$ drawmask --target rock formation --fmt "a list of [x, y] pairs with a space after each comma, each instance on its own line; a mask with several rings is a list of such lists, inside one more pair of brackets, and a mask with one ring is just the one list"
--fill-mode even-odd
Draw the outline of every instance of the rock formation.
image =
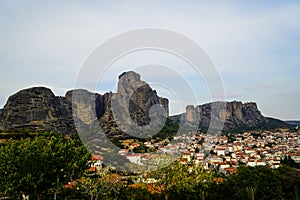
[[22, 128], [28, 128], [36, 130], [44, 130], [56, 132], [69, 133], [74, 133], [75, 129], [73, 122], [71, 104], [66, 98], [62, 97], [55, 97], [51, 90], [47, 88], [43, 87], [35, 87], [33, 88], [25, 89], [11, 96], [4, 107], [3, 111], [0, 116], [0, 129], [5, 130], [10, 130]]
[[109, 135], [117, 133], [121, 134], [122, 130], [128, 133], [139, 132], [144, 132], [144, 130], [151, 129], [155, 132], [154, 128], [163, 128], [158, 125], [164, 121], [161, 119], [167, 117], [169, 113], [168, 99], [164, 98], [158, 96], [156, 91], [151, 88], [148, 84], [140, 79], [140, 75], [132, 71], [128, 71], [130, 72], [125, 72], [119, 76], [118, 84], [117, 93], [106, 94], [105, 98], [107, 102], [107, 106], [103, 115], [100, 119], [100, 124], [102, 125]]
[[[74, 119], [78, 121], [86, 127], [96, 126], [100, 125], [105, 134], [111, 137], [117, 138], [132, 137], [126, 133], [132, 133], [135, 128], [139, 133], [148, 132], [146, 130], [154, 130], [153, 132], [157, 133], [156, 129], [160, 130], [165, 118], [169, 116], [169, 104], [168, 99], [160, 97], [157, 94], [148, 84], [140, 79], [140, 75], [134, 72], [130, 71], [124, 73], [119, 76], [117, 93], [108, 92], [102, 95], [85, 90], [79, 89], [68, 91], [64, 97], [56, 97], [49, 88], [41, 87], [36, 87], [23, 90], [11, 96], [8, 100], [2, 112], [0, 112], [0, 130], [10, 130], [26, 128], [37, 130], [43, 130], [71, 134], [76, 132]], [[262, 124], [270, 124], [274, 126], [283, 124], [262, 116], [255, 103], [243, 103], [234, 101], [232, 102], [216, 102], [195, 106], [188, 105], [184, 116], [186, 121], [190, 123], [198, 122], [201, 127], [209, 127], [211, 120], [220, 121], [224, 121], [224, 129], [228, 130], [243, 126], [252, 127]], [[147, 129], [136, 129], [138, 127], [144, 127]], [[176, 124], [180, 122], [177, 117]], [[171, 116], [171, 120], [176, 118]]]
[[[153, 106], [157, 105], [164, 110], [164, 115], [168, 117], [168, 99], [157, 96], [156, 91], [152, 89], [146, 82], [140, 80], [140, 75], [134, 72], [126, 72], [119, 76], [118, 89], [117, 93], [106, 93], [102, 95], [96, 93], [92, 93], [86, 90], [79, 89], [68, 91], [64, 97], [56, 97], [50, 89], [42, 87], [36, 87], [23, 90], [9, 97], [3, 111], [0, 115], [0, 129], [5, 130], [10, 130], [22, 128], [28, 128], [36, 130], [43, 130], [63, 133], [68, 134], [75, 132], [75, 127], [73, 119], [73, 114], [84, 124], [89, 124], [96, 119], [107, 134], [124, 136], [124, 132], [118, 126], [115, 121], [116, 118], [123, 117], [126, 121], [130, 120], [139, 126], [148, 125], [151, 121], [151, 110]], [[113, 112], [113, 108], [118, 110], [119, 107], [122, 111], [115, 116]], [[118, 103], [112, 105], [112, 97]], [[125, 111], [127, 112], [130, 119], [126, 118]]]
[[157, 92], [150, 87], [146, 82], [140, 80], [140, 75], [134, 72], [130, 71], [124, 73], [119, 76], [118, 88], [116, 97], [120, 105], [127, 107], [124, 110], [128, 110], [132, 119], [134, 120], [134, 122], [141, 126], [149, 123], [150, 121], [149, 113], [152, 106], [157, 105], [161, 106], [165, 112], [165, 116], [168, 116], [168, 99], [157, 96]]
[[185, 118], [186, 116], [186, 121], [189, 122], [194, 122], [196, 121], [195, 110], [194, 106], [193, 105], [190, 105], [186, 106], [186, 114]]
[[[239, 126], [253, 126], [264, 123], [267, 123], [268, 121], [261, 113], [258, 109], [256, 103], [251, 102], [249, 103], [243, 103], [236, 101], [231, 102], [215, 102], [196, 106], [193, 110], [193, 106], [187, 106], [186, 111], [186, 119], [188, 122], [199, 121], [199, 125], [205, 127], [209, 127], [210, 123], [212, 117], [220, 121], [224, 121], [224, 129], [226, 130], [238, 127]], [[213, 106], [217, 107], [213, 112], [212, 107]], [[223, 106], [222, 110], [217, 108]]]

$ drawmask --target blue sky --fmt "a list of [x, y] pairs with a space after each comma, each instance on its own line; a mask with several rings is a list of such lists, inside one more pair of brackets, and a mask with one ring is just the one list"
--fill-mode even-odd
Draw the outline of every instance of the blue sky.
[[[8, 97], [19, 90], [28, 87], [41, 85], [49, 87], [58, 95], [63, 95], [68, 90], [74, 87], [74, 83], [82, 65], [91, 52], [100, 44], [117, 34], [134, 29], [149, 27], [156, 27], [176, 31], [187, 36], [202, 46], [213, 61], [223, 80], [227, 100], [255, 101], [264, 115], [284, 119], [300, 119], [299, 101], [300, 97], [300, 1], [229, 1], [174, 1], [71, 1], [18, 1], [2, 0], [0, 4], [0, 67], [1, 71], [0, 98], [0, 107], [3, 107]], [[130, 59], [125, 59], [115, 63], [111, 72], [105, 78], [99, 87], [99, 92], [107, 90], [115, 90], [117, 75], [123, 71], [139, 67], [143, 60], [140, 55], [132, 55]], [[188, 98], [184, 100], [183, 104], [199, 104], [212, 101], [203, 81], [187, 72], [184, 77], [192, 87], [198, 97], [196, 101]], [[188, 66], [174, 58], [150, 53], [149, 59], [159, 59], [162, 63], [167, 62], [176, 68], [188, 71]], [[168, 96], [173, 103], [173, 96], [161, 91], [157, 80], [150, 79], [156, 77], [156, 72], [145, 75], [147, 81], [154, 83], [153, 87], [157, 89], [159, 94]], [[170, 112], [175, 113], [179, 112], [178, 108], [172, 106]], [[173, 88], [181, 89], [180, 85], [173, 83]]]

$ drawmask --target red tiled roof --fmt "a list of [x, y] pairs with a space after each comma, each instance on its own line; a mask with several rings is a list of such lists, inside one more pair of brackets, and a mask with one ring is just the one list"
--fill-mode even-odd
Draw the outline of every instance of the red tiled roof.
[[221, 178], [214, 178], [214, 181], [217, 183], [221, 183], [225, 180], [224, 179], [220, 177]]
[[127, 157], [140, 157], [144, 155], [142, 154], [137, 153], [135, 154], [129, 154], [125, 156]]
[[99, 155], [92, 155], [92, 160], [103, 160], [103, 156]]
[[75, 184], [75, 182], [73, 181], [71, 182], [67, 183], [69, 184], [64, 185], [64, 188], [73, 188]]
[[87, 170], [90, 172], [95, 172], [96, 171], [96, 167], [91, 167]]
[[225, 168], [224, 170], [229, 173], [232, 174], [237, 172], [239, 170], [237, 168], [231, 167], [227, 167], [229, 168]]

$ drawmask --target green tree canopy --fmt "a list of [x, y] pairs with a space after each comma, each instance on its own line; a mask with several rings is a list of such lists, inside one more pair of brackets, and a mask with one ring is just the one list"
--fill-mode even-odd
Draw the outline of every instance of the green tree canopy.
[[85, 147], [77, 140], [62, 135], [46, 134], [36, 136], [33, 140], [29, 138], [18, 140], [8, 140], [0, 146], [0, 191], [7, 195], [16, 197], [22, 194], [33, 196], [39, 198], [39, 194], [53, 188], [62, 188], [65, 183], [81, 176], [87, 166], [87, 162], [90, 156]]
[[182, 164], [177, 161], [169, 166], [154, 172], [151, 176], [158, 180], [156, 184], [154, 184], [154, 189], [158, 189], [165, 197], [165, 199], [199, 199], [204, 198], [204, 193], [212, 182], [215, 176], [214, 171], [206, 171], [199, 165], [193, 163], [189, 164]]
[[280, 179], [278, 171], [270, 169], [269, 167], [261, 166], [259, 167], [241, 167], [237, 173], [233, 175], [229, 176], [228, 180], [222, 185], [219, 187], [223, 187], [222, 196], [223, 194], [223, 199], [253, 199], [251, 198], [258, 199], [282, 199], [282, 191]]

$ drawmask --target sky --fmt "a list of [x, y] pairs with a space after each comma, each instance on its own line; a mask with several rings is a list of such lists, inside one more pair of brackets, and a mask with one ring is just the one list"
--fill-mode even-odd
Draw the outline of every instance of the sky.
[[[186, 1], [172, 0], [161, 1], [157, 0], [147, 1], [140, 0], [92, 1], [19, 1], [1, 0], [0, 5], [0, 108], [4, 106], [9, 96], [22, 89], [34, 86], [47, 86], [57, 95], [63, 96], [67, 90], [74, 88], [82, 67], [93, 51], [100, 45], [117, 35], [129, 31], [144, 28], [157, 28], [171, 30], [186, 36], [203, 48], [213, 63], [221, 78], [226, 100], [229, 101], [256, 102], [263, 115], [284, 120], [293, 120], [300, 119], [300, 14], [300, 1]], [[126, 55], [112, 63], [104, 75], [94, 82], [93, 86], [86, 86], [87, 89], [101, 93], [111, 90], [116, 91], [117, 76], [126, 70], [133, 70], [141, 73], [141, 78], [149, 83], [161, 96], [169, 97], [171, 114], [179, 113], [186, 104], [201, 104], [215, 100], [223, 100], [223, 97], [213, 97], [205, 78], [193, 73], [192, 66], [179, 57], [166, 52], [151, 50], [143, 50]], [[184, 87], [190, 88], [189, 93], [178, 93], [187, 91]], [[178, 101], [181, 106], [177, 107]]]

